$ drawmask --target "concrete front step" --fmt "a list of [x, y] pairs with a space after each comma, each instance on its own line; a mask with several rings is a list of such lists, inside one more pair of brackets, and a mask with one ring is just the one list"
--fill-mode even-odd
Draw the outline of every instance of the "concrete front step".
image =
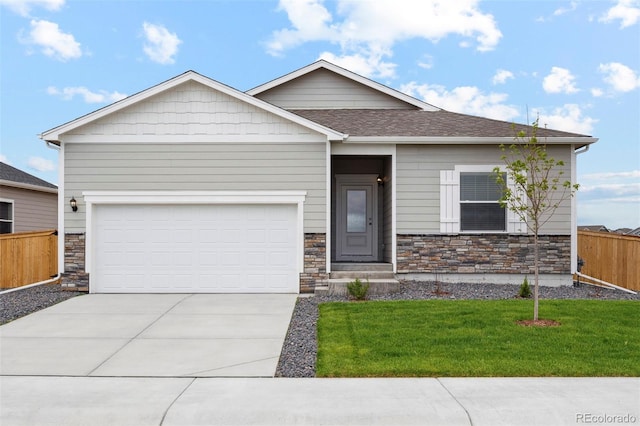
[[347, 278], [353, 280], [356, 278], [360, 278], [361, 280], [370, 279], [393, 279], [396, 277], [392, 271], [381, 271], [355, 270], [353, 271], [333, 271], [329, 274], [332, 279], [336, 279]]
[[386, 272], [393, 271], [393, 265], [390, 263], [331, 263], [331, 271], [388, 271]]
[[[345, 278], [331, 279], [327, 280], [326, 286], [317, 286], [315, 290], [315, 294], [322, 295], [333, 295], [346, 296], [348, 295], [347, 284], [355, 279]], [[369, 287], [368, 294], [387, 294], [399, 291], [399, 281], [395, 279], [360, 279], [364, 284], [368, 283]]]

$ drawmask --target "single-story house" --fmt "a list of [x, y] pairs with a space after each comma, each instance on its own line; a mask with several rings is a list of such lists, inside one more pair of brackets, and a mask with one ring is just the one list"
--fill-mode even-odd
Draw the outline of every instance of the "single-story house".
[[[494, 166], [501, 165], [499, 144], [513, 143], [515, 132], [511, 123], [446, 111], [322, 60], [243, 92], [191, 71], [40, 134], [42, 139], [59, 150], [62, 183], [59, 209], [63, 209], [60, 268], [70, 283], [88, 279], [90, 292], [312, 292], [324, 285], [338, 267], [348, 263], [364, 269], [370, 265], [385, 265], [398, 278], [520, 283], [524, 274], [533, 274], [533, 239], [519, 219], [488, 196], [494, 183], [490, 175]], [[543, 281], [552, 284], [570, 284], [576, 261], [576, 208], [574, 199], [567, 201], [544, 227], [541, 252]], [[540, 128], [551, 156], [564, 160], [566, 174], [575, 182], [577, 154], [586, 150], [596, 137]], [[77, 201], [77, 212], [71, 210], [70, 199]], [[529, 128], [515, 125], [515, 131]]]
[[58, 229], [58, 215], [57, 211], [58, 203], [57, 196], [58, 190], [57, 186], [7, 164], [0, 162], [0, 234]]

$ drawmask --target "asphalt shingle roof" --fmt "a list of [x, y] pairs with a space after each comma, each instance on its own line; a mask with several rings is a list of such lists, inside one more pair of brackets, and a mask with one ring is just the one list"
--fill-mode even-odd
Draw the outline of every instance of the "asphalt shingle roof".
[[[335, 130], [353, 136], [373, 136], [422, 137], [514, 137], [519, 130], [531, 130], [530, 126], [451, 112], [442, 110], [438, 111], [407, 110], [397, 109], [323, 109], [321, 110], [290, 110], [291, 112]], [[543, 122], [538, 131], [538, 137], [590, 137], [585, 135], [548, 129], [543, 128]]]
[[13, 182], [31, 185], [38, 186], [46, 188], [57, 188], [57, 186], [34, 176], [11, 166], [7, 164], [0, 162], [0, 180], [8, 181]]

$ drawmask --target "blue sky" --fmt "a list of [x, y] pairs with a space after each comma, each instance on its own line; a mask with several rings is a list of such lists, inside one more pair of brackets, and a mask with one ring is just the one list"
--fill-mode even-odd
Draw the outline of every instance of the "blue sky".
[[193, 1], [146, 0], [130, 1], [0, 0], [0, 160], [57, 184], [57, 154], [36, 136], [40, 133], [191, 69], [243, 91], [323, 58], [447, 110], [522, 123], [540, 117], [540, 124], [556, 129], [592, 135], [601, 139], [578, 159], [579, 225], [603, 224], [611, 228], [640, 226], [640, 0], [574, 1], [484, 1], [371, 0]]

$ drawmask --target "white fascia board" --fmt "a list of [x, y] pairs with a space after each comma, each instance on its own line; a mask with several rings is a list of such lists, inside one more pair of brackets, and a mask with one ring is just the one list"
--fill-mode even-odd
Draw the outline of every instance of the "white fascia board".
[[[477, 145], [484, 144], [488, 145], [503, 144], [507, 145], [516, 144], [523, 144], [527, 141], [518, 141], [511, 137], [416, 137], [388, 136], [384, 137], [368, 136], [349, 136], [343, 143], [347, 144], [351, 143], [356, 144], [388, 144], [393, 143], [398, 144], [451, 145], [466, 145], [473, 144]], [[550, 145], [577, 144], [581, 146], [593, 144], [598, 141], [598, 138], [590, 137], [549, 137], [545, 138], [540, 138], [541, 143]]]
[[0, 186], [4, 186], [16, 188], [23, 189], [31, 190], [40, 192], [56, 194], [58, 193], [58, 188], [51, 188], [30, 184], [5, 180], [0, 179]]
[[246, 93], [253, 96], [288, 82], [321, 68], [324, 68], [335, 73], [393, 97], [414, 106], [426, 111], [438, 111], [441, 109], [422, 101], [421, 101], [406, 94], [381, 84], [324, 60], [320, 60], [309, 65], [249, 90]]
[[307, 119], [287, 111], [267, 102], [260, 100], [219, 82], [192, 71], [188, 71], [182, 74], [164, 82], [100, 109], [57, 127], [44, 132], [38, 136], [47, 142], [59, 142], [63, 134], [147, 99], [151, 97], [189, 81], [194, 81], [244, 102], [272, 113], [302, 126], [323, 134], [330, 140], [342, 140], [347, 136]]
[[284, 144], [297, 143], [322, 143], [326, 141], [324, 137], [317, 135], [276, 134], [272, 135], [261, 135], [257, 134], [247, 135], [176, 135], [117, 135], [121, 141], [114, 140], [114, 135], [65, 135], [62, 140], [66, 144], [80, 143], [85, 144], [104, 144], [108, 143], [117, 144], [123, 143], [130, 144], [231, 144], [254, 143]]

